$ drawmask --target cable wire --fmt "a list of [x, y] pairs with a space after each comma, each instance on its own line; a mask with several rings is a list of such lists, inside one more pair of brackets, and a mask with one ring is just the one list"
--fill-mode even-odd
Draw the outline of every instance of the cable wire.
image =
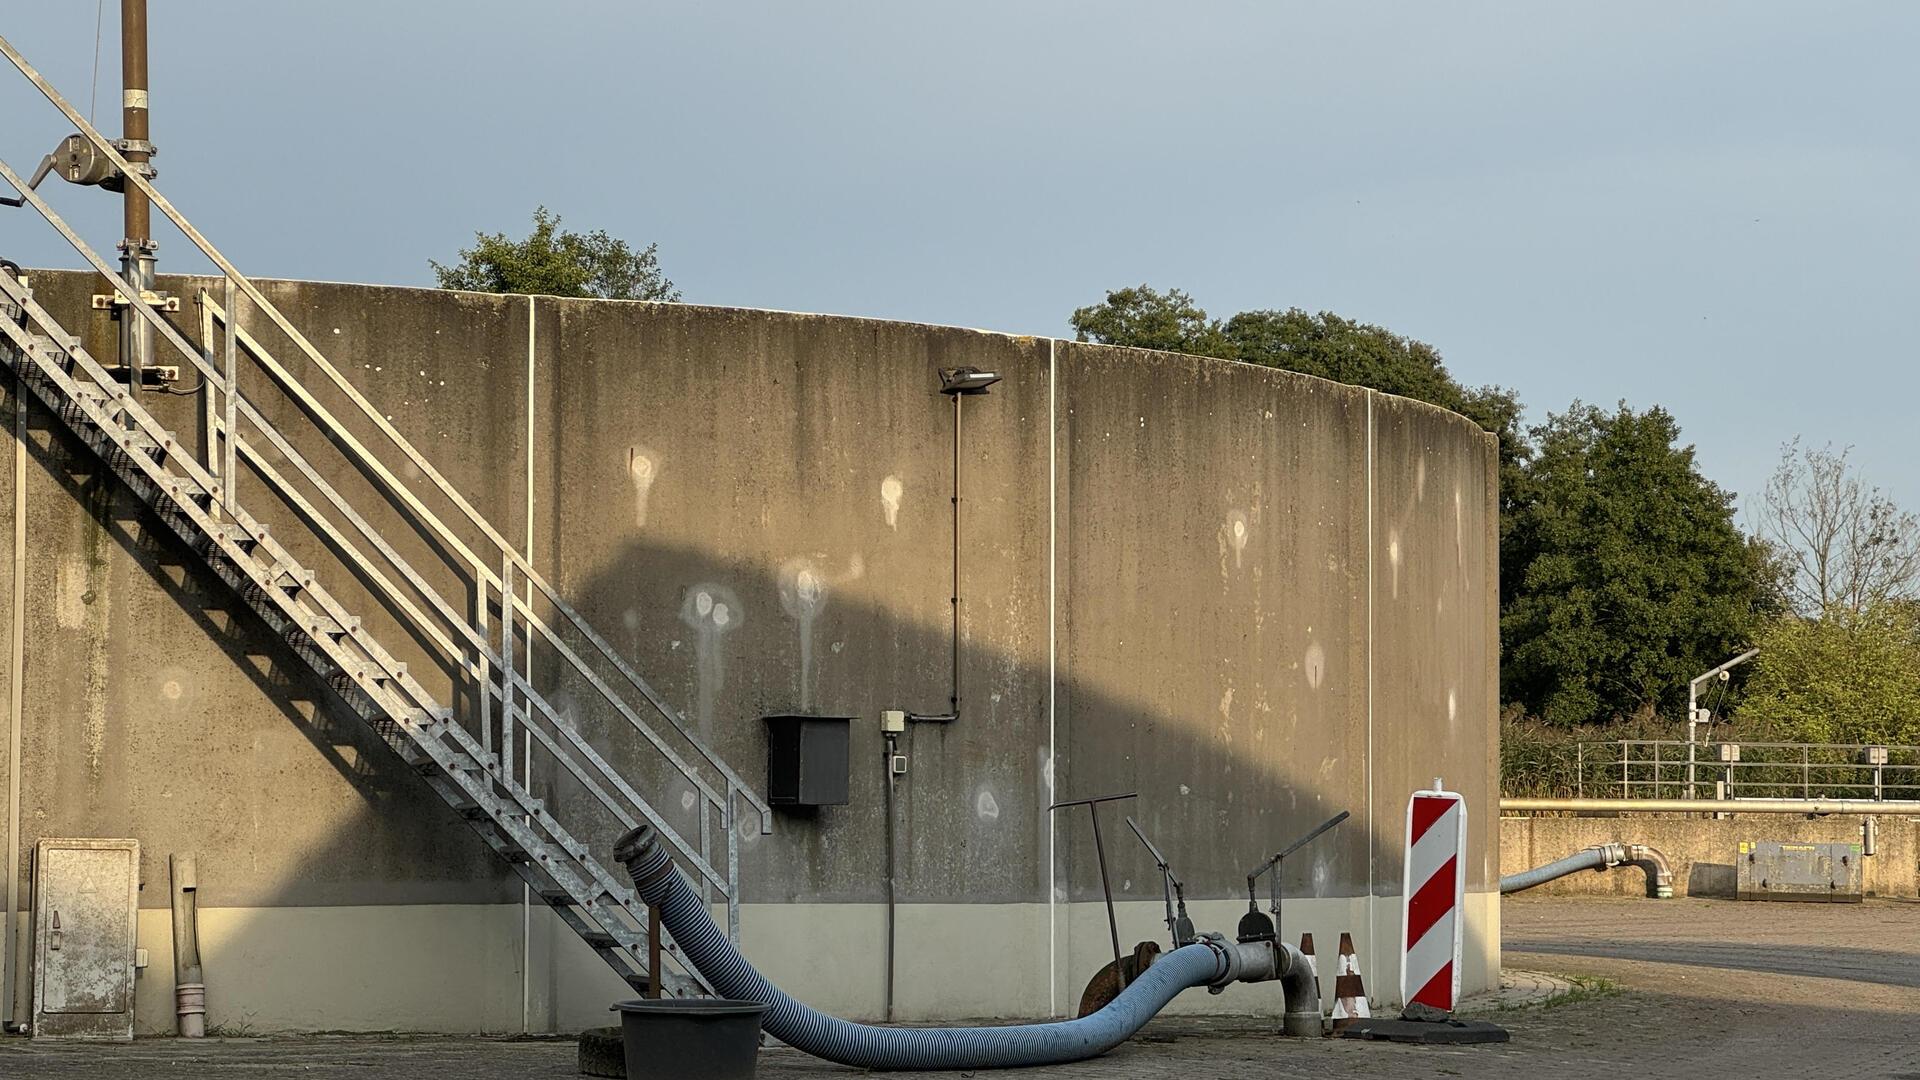
[[90, 90], [88, 117], [89, 124], [94, 123], [97, 101], [104, 13], [104, 0], [97, 0], [96, 9], [96, 36], [93, 55], [93, 67]]

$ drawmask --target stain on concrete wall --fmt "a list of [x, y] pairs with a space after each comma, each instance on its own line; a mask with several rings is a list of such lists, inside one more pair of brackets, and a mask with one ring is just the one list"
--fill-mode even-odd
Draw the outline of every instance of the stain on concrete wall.
[[[917, 325], [738, 310], [275, 282], [272, 294], [506, 538], [531, 544], [535, 563], [715, 749], [754, 784], [764, 778], [763, 714], [798, 711], [853, 716], [851, 802], [738, 832], [749, 902], [872, 903], [882, 898], [884, 784], [878, 711], [946, 712], [958, 683], [960, 720], [911, 727], [900, 799], [901, 898], [908, 903], [1043, 904], [1098, 895], [1085, 814], [1049, 815], [1050, 800], [1137, 789], [1130, 812], [1173, 856], [1195, 899], [1231, 899], [1252, 863], [1338, 809], [1354, 818], [1285, 868], [1289, 896], [1353, 897], [1398, 891], [1400, 818], [1407, 793], [1440, 773], [1481, 812], [1468, 888], [1491, 889], [1495, 871], [1494, 454], [1482, 432], [1443, 411], [1287, 373], [1203, 359]], [[519, 896], [517, 884], [412, 776], [301, 690], [290, 660], [199, 592], [190, 565], [91, 481], [62, 440], [45, 431], [34, 446], [29, 569], [41, 606], [28, 623], [29, 833], [140, 835], [156, 882], [166, 851], [196, 850], [211, 906], [492, 902]], [[699, 802], [588, 688], [567, 681], [536, 640], [531, 675], [686, 836], [697, 835]], [[471, 605], [475, 570], [454, 544], [401, 527], [390, 508], [375, 517], [451, 606]], [[429, 682], [453, 695], [459, 666], [400, 630], [395, 615], [350, 580], [334, 589]], [[967, 399], [957, 478], [951, 401], [938, 393], [936, 369], [970, 365], [1003, 373], [990, 394]], [[536, 768], [537, 793], [591, 818], [586, 839], [604, 848], [618, 828], [567, 778]], [[1158, 881], [1115, 817], [1111, 841], [1122, 898], [1155, 900]], [[86, 313], [86, 278], [49, 275], [41, 292], [58, 312]], [[325, 475], [362, 506], [391, 506], [377, 483], [341, 463]], [[300, 557], [328, 561], [288, 507], [267, 505]], [[963, 498], [959, 605], [954, 607], [951, 496]], [[449, 501], [422, 475], [404, 475], [409, 490], [451, 520]], [[190, 440], [194, 402], [161, 403]], [[89, 341], [109, 348], [112, 326], [80, 313]], [[325, 441], [309, 422], [299, 445], [319, 455]], [[283, 406], [268, 412], [292, 431], [304, 421]]]

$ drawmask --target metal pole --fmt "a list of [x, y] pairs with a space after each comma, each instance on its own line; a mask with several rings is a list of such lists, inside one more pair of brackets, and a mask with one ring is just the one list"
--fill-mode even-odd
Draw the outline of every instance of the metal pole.
[[648, 985], [647, 998], [658, 999], [662, 997], [662, 988], [661, 913], [658, 905], [648, 905]]
[[1124, 988], [1127, 981], [1120, 961], [1121, 957], [1116, 918], [1098, 815], [1098, 803], [1089, 806], [1093, 822], [1093, 829], [1097, 858], [1105, 899], [1116, 976]]
[[1123, 986], [1127, 983], [1124, 969], [1120, 963], [1121, 957], [1114, 905], [1099, 823], [1098, 808], [1100, 803], [1138, 798], [1136, 792], [1119, 794], [1076, 800], [1066, 800], [1054, 803], [1049, 808], [1050, 812], [1067, 806], [1087, 805], [1093, 818], [1093, 834], [1108, 918], [1115, 971]]
[[[123, 157], [136, 170], [143, 169], [151, 158], [149, 96], [147, 0], [122, 0]], [[121, 244], [123, 276], [142, 299], [154, 288], [155, 245], [151, 233], [151, 208], [147, 195], [134, 183], [126, 182], [123, 191], [124, 238]], [[137, 397], [142, 387], [143, 373], [152, 360], [152, 329], [135, 311], [122, 312], [121, 338], [123, 363], [129, 368], [129, 391]]]
[[950, 712], [957, 718], [960, 708], [961, 668], [961, 624], [960, 603], [962, 544], [962, 518], [960, 489], [962, 432], [962, 394], [955, 392], [952, 396], [954, 406], [952, 519], [953, 523], [951, 600], [952, 621], [951, 642], [951, 678]]

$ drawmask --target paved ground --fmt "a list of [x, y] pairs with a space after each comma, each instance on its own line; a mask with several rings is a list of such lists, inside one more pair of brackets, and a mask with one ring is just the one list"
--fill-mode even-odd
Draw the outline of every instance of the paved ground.
[[[1509, 900], [1505, 913], [1507, 964], [1617, 984], [1619, 993], [1582, 991], [1544, 1006], [1498, 1012], [1491, 1017], [1511, 1028], [1513, 1041], [1503, 1046], [1448, 1049], [1277, 1038], [1262, 1024], [1236, 1020], [1155, 1022], [1138, 1038], [1095, 1062], [1015, 1074], [1040, 1080], [1194, 1080], [1289, 1077], [1403, 1078], [1452, 1076], [1616, 1080], [1641, 1074], [1711, 1080], [1788, 1076], [1920, 1080], [1920, 904], [1812, 905], [1701, 901]], [[99, 1078], [103, 1080], [185, 1080], [198, 1077], [287, 1076], [405, 1080], [428, 1075], [477, 1079], [573, 1077], [572, 1043], [467, 1039], [323, 1039], [143, 1041], [130, 1046], [56, 1048], [0, 1041], [0, 1077]], [[783, 1050], [762, 1054], [763, 1080], [830, 1080], [903, 1075], [857, 1072]], [[954, 1078], [969, 1073], [905, 1074]]]

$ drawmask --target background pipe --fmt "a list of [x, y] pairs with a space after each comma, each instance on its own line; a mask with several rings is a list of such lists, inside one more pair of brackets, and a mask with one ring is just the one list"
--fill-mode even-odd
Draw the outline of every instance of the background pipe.
[[[732, 946], [648, 827], [623, 836], [614, 853], [626, 866], [641, 898], [661, 908], [663, 922], [686, 958], [722, 996], [767, 1005], [762, 1027], [772, 1036], [810, 1054], [850, 1066], [871, 1069], [973, 1069], [1061, 1064], [1097, 1056], [1128, 1038], [1183, 990], [1199, 986], [1224, 985], [1236, 972], [1245, 977], [1281, 978], [1286, 989], [1289, 1030], [1303, 1029], [1310, 978], [1296, 950], [1250, 949], [1215, 940], [1183, 947], [1163, 956], [1104, 1008], [1090, 1016], [1066, 1022], [978, 1028], [892, 1028], [858, 1024], [828, 1016], [799, 1003], [764, 979]], [[1320, 1033], [1317, 996], [1312, 1002], [1313, 1034]]]
[[1587, 848], [1566, 857], [1532, 869], [1504, 876], [1500, 880], [1500, 890], [1503, 895], [1526, 890], [1583, 870], [1603, 870], [1626, 864], [1639, 865], [1647, 874], [1647, 891], [1651, 898], [1670, 898], [1674, 895], [1671, 870], [1664, 855], [1650, 846], [1615, 842]]
[[171, 858], [171, 899], [177, 1027], [180, 1037], [197, 1038], [205, 1035], [205, 985], [197, 933], [197, 876], [194, 855], [175, 854]]

